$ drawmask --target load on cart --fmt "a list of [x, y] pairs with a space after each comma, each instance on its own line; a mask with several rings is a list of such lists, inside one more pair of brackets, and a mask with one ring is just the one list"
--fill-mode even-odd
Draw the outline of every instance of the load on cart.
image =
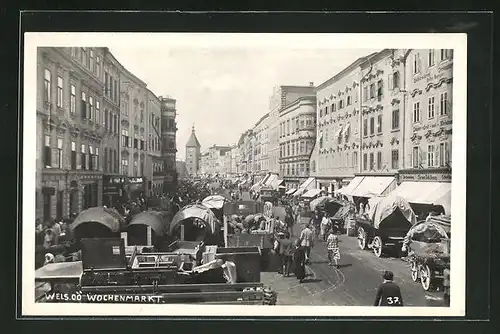
[[450, 267], [450, 241], [451, 235], [450, 231], [451, 225], [451, 217], [446, 215], [432, 216], [425, 220], [420, 222], [412, 227], [407, 234], [403, 243], [403, 249], [407, 249], [410, 263], [411, 276], [413, 281], [420, 282], [424, 290], [429, 291], [443, 286], [444, 276], [444, 271]]
[[417, 218], [409, 203], [401, 197], [388, 195], [390, 196], [376, 199], [374, 204], [368, 214], [356, 218], [356, 222], [358, 237], [358, 245], [360, 249], [372, 249], [375, 255], [379, 257], [390, 252], [400, 255], [404, 238], [411, 227], [417, 223]]

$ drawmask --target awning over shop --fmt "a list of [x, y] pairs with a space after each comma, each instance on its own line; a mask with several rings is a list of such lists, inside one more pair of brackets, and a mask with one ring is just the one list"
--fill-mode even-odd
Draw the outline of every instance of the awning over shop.
[[393, 193], [401, 197], [405, 198], [408, 202], [418, 204], [441, 205], [444, 209], [446, 214], [451, 214], [451, 183], [445, 182], [403, 182], [400, 186], [395, 189], [391, 194]]
[[395, 189], [396, 185], [395, 177], [391, 176], [365, 176], [359, 185], [352, 191], [351, 195], [359, 197], [367, 197], [382, 196], [386, 195], [390, 192]]
[[284, 181], [284, 180], [276, 178], [271, 184], [270, 186], [274, 189], [275, 189], [275, 190], [279, 188], [280, 186]]
[[295, 192], [296, 192], [297, 189], [293, 188], [291, 189], [288, 190], [288, 192], [287, 190], [285, 194], [287, 195], [291, 195], [292, 194]]
[[303, 195], [301, 196], [304, 198], [312, 198], [316, 196], [322, 192], [322, 190], [320, 189], [312, 189], [308, 191]]
[[365, 178], [362, 176], [358, 176], [353, 179], [350, 182], [347, 186], [336, 190], [337, 193], [345, 195], [350, 195], [363, 180]]
[[301, 184], [298, 189], [294, 194], [293, 196], [296, 197], [300, 196], [308, 190], [309, 190], [314, 186], [314, 182], [315, 178], [314, 177], [310, 177]]
[[270, 174], [270, 175], [266, 180], [264, 184], [266, 186], [272, 186], [273, 183], [278, 179], [278, 175], [274, 174]]

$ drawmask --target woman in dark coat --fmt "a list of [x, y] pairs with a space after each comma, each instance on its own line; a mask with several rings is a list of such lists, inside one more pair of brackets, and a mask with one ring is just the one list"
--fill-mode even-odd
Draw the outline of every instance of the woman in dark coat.
[[296, 244], [296, 249], [294, 255], [294, 270], [296, 278], [299, 279], [300, 283], [302, 283], [305, 277], [305, 248], [300, 245], [300, 241], [298, 238]]

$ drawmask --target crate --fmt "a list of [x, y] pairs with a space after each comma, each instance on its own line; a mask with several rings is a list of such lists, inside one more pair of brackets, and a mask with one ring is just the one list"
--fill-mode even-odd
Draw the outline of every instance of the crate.
[[258, 247], [232, 247], [230, 248], [218, 248], [215, 257], [223, 259], [235, 263], [236, 268], [237, 283], [252, 282], [260, 282], [261, 264], [261, 255]]

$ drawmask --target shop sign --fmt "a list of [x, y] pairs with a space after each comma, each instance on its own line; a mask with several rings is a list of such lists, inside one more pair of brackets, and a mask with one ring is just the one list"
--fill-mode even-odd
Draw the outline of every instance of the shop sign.
[[446, 120], [441, 120], [438, 122], [434, 122], [430, 124], [421, 125], [417, 125], [413, 126], [413, 130], [414, 132], [417, 131], [433, 129], [437, 127], [450, 125], [452, 124], [452, 120], [450, 119], [444, 119]]
[[144, 181], [142, 177], [131, 177], [130, 179], [129, 177], [129, 182], [132, 183], [143, 183], [143, 181]]
[[110, 177], [109, 182], [111, 184], [121, 184], [125, 182], [125, 178], [123, 177]]
[[451, 182], [451, 173], [417, 173], [413, 174], [400, 174], [400, 180], [403, 181], [424, 181], [445, 182]]

